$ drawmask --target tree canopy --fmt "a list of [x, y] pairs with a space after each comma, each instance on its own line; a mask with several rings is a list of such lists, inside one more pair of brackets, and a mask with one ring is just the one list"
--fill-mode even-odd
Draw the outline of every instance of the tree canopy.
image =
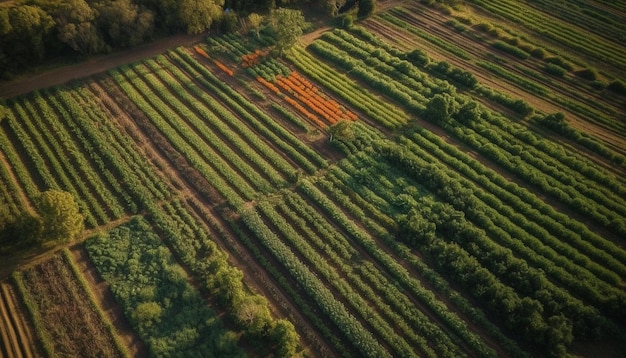
[[302, 36], [306, 23], [306, 22], [301, 10], [297, 10], [282, 8], [278, 8], [272, 12], [270, 22], [271, 20], [271, 26], [276, 38], [276, 45], [275, 49], [280, 56], [287, 50], [297, 43], [300, 36]]
[[39, 212], [42, 226], [43, 240], [48, 241], [67, 242], [76, 238], [84, 230], [84, 217], [79, 211], [78, 205], [71, 194], [67, 192], [55, 190], [49, 190], [42, 193], [36, 200], [35, 204]]

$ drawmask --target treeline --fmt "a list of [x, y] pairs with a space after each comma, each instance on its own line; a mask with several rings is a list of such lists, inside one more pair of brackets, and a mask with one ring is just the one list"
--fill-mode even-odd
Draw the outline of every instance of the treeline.
[[[18, 0], [10, 5], [0, 7], [0, 79], [8, 79], [32, 67], [52, 62], [54, 59], [107, 53], [113, 50], [132, 47], [161, 36], [183, 32], [197, 34], [210, 30], [228, 32], [236, 30], [245, 24], [244, 18], [252, 13], [267, 14], [275, 8], [284, 6], [295, 7], [307, 1], [289, 0], [265, 0], [261, 1], [243, 0], [200, 0], [49, 0]], [[342, 0], [317, 0], [318, 5], [331, 16], [336, 16], [347, 7], [358, 7], [358, 16], [369, 16], [374, 10], [375, 0], [349, 2]]]

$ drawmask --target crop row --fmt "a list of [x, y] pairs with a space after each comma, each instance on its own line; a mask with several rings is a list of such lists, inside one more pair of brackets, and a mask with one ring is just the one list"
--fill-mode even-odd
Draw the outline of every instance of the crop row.
[[[91, 203], [97, 207], [103, 207], [102, 211], [110, 211], [113, 219], [121, 217], [123, 213], [123, 209], [115, 196], [108, 188], [102, 177], [98, 176], [96, 168], [92, 166], [86, 154], [74, 139], [76, 137], [70, 134], [65, 126], [60, 123], [59, 117], [69, 117], [68, 113], [59, 109], [60, 116], [58, 116], [38, 92], [34, 99], [44, 120], [40, 123], [48, 125], [48, 129], [42, 126], [39, 130], [47, 132], [51, 132], [57, 141], [57, 147], [60, 152], [66, 153], [67, 160], [73, 163], [72, 167], [76, 167], [80, 172], [75, 173], [82, 178], [88, 183], [94, 193], [93, 200], [98, 200]], [[98, 212], [98, 208], [93, 210]]]
[[[426, 265], [421, 257], [415, 255], [401, 243], [397, 241], [396, 232], [398, 228], [394, 219], [397, 212], [396, 207], [407, 207], [416, 203], [412, 197], [421, 191], [410, 184], [403, 176], [388, 175], [395, 171], [391, 168], [386, 168], [383, 174], [377, 174], [371, 170], [381, 163], [374, 161], [370, 154], [359, 152], [340, 162], [328, 172], [327, 181], [319, 181], [331, 199], [355, 218], [361, 221], [365, 227], [383, 241], [385, 245], [414, 270], [452, 303], [454, 307], [475, 323], [485, 328], [510, 355], [521, 357], [525, 355], [516, 343], [507, 337], [495, 324], [488, 320], [484, 313], [458, 292], [453, 290], [439, 273]], [[484, 346], [481, 339], [468, 329], [465, 322], [432, 297], [433, 293], [428, 293], [417, 285], [409, 286], [417, 297], [422, 297], [423, 302], [435, 312], [439, 318], [461, 337], [482, 356], [492, 356], [490, 349]]]
[[[16, 103], [14, 107], [17, 114], [23, 122], [19, 122], [10, 112], [6, 121], [29, 159], [33, 164], [38, 176], [42, 181], [41, 183], [45, 189], [56, 188], [62, 188], [73, 193], [75, 196], [79, 193], [65, 173], [64, 165], [63, 167], [54, 152], [44, 141], [40, 132], [34, 129], [29, 116], [25, 111], [20, 104]], [[95, 226], [98, 222], [90, 210], [85, 213], [85, 219], [88, 225]], [[85, 201], [78, 199], [79, 205], [84, 212], [88, 207]], [[29, 194], [33, 199], [38, 195], [38, 191]], [[22, 123], [29, 131], [27, 133], [21, 125]]]
[[[250, 148], [241, 138], [233, 135], [227, 136], [228, 142], [221, 139], [213, 128], [207, 126], [207, 123], [220, 123], [216, 115], [204, 107], [191, 105], [197, 102], [182, 86], [179, 82], [171, 77], [157, 64], [151, 61], [146, 61], [145, 65], [150, 67], [135, 66], [135, 70], [144, 71], [150, 71], [151, 73], [143, 76], [150, 84], [153, 89], [172, 106], [182, 119], [186, 120], [190, 128], [211, 148], [207, 153], [216, 160], [227, 162], [234, 168], [252, 185], [258, 190], [265, 192], [271, 190], [270, 184], [264, 177], [254, 174], [256, 170], [245, 160], [241, 156], [260, 166], [260, 170], [266, 173], [275, 184], [281, 184], [283, 180], [278, 173], [257, 155]], [[221, 127], [220, 133], [229, 134], [233, 132]], [[232, 149], [227, 143], [234, 144], [239, 152]], [[176, 92], [176, 96], [171, 94]]]
[[[183, 128], [179, 120], [174, 120], [173, 123], [168, 123], [166, 118], [178, 118], [171, 109], [154, 94], [147, 85], [136, 78], [131, 82], [117, 70], [112, 72], [112, 77], [131, 99], [153, 123], [175, 148], [183, 154], [196, 170], [198, 170], [210, 184], [218, 190], [231, 205], [238, 206], [242, 205], [244, 201], [242, 195], [247, 195], [250, 200], [254, 191], [239, 175], [230, 170], [230, 176], [226, 178], [222, 177], [215, 166], [218, 165], [225, 173], [229, 173], [225, 163], [220, 162], [216, 164], [212, 157], [205, 157], [206, 151], [205, 145], [199, 138]], [[240, 193], [230, 185], [238, 185], [240, 189], [247, 188], [247, 190]], [[126, 68], [126, 74], [131, 70]], [[136, 87], [141, 88], [141, 93]]]
[[[199, 112], [206, 121], [218, 129], [218, 132], [226, 138], [233, 145], [250, 161], [256, 165], [259, 170], [269, 177], [274, 186], [280, 186], [284, 184], [284, 177], [289, 177], [293, 171], [293, 166], [277, 153], [262, 140], [241, 120], [204, 91], [189, 80], [182, 71], [171, 62], [160, 57], [160, 62], [179, 82], [184, 84], [191, 94], [186, 92], [179, 86], [178, 94], [186, 99], [188, 104]], [[197, 100], [193, 100], [192, 94], [208, 106], [200, 106]]]
[[[551, 162], [550, 167], [544, 165], [539, 168], [542, 172], [535, 172], [532, 178], [542, 178], [540, 183], [549, 182], [549, 184], [541, 186], [542, 189], [554, 192], [553, 187], [562, 188], [564, 192], [576, 199], [572, 199], [568, 201], [573, 207], [586, 213], [590, 212], [605, 226], [611, 225], [616, 232], [621, 233], [622, 228], [621, 217], [596, 205], [586, 197], [581, 199], [580, 194], [581, 187], [572, 188], [572, 190], [568, 190], [567, 184], [557, 184], [550, 177], [559, 174], [552, 168], [556, 162], [552, 157], [556, 157], [565, 161], [569, 161], [569, 165], [576, 165], [575, 171], [589, 172], [591, 169], [580, 161], [574, 162], [560, 151], [551, 146], [544, 145], [541, 148], [549, 153], [543, 156], [538, 156], [545, 162]], [[363, 58], [369, 53], [366, 46], [362, 44], [362, 41], [351, 41], [349, 44], [345, 38], [343, 41], [334, 40], [333, 42], [347, 48], [349, 51], [342, 55], [325, 46], [324, 54], [332, 56], [333, 59], [343, 59], [353, 55]], [[420, 97], [406, 88], [403, 91], [403, 96], [396, 95], [396, 91], [391, 85], [387, 84], [385, 93], [390, 94], [402, 104], [406, 105], [410, 109], [420, 110], [411, 101], [407, 102], [404, 96], [409, 96], [414, 99]], [[526, 143], [531, 145], [524, 145], [524, 153], [528, 151], [534, 151], [533, 155], [528, 152], [526, 158], [532, 162], [540, 152], [534, 150], [534, 143]], [[612, 204], [611, 200], [600, 194], [599, 200], [609, 205], [611, 209], [619, 211], [622, 207], [620, 203]], [[519, 174], [524, 173], [528, 173], [528, 167], [516, 162], [517, 166], [507, 166], [508, 170], [512, 170]], [[496, 141], [500, 138], [497, 133], [485, 126], [485, 133], [491, 135], [489, 141], [502, 144], [502, 140]], [[389, 64], [396, 63], [401, 59], [391, 57], [388, 53], [387, 55], [380, 57], [386, 60]], [[521, 135], [517, 129], [508, 138], [510, 142], [521, 142], [516, 138]], [[463, 132], [461, 125], [456, 125], [452, 133], [459, 135]], [[584, 193], [588, 193], [598, 199], [597, 191], [583, 190]], [[572, 178], [577, 178], [576, 173], [570, 172], [565, 173], [573, 173], [568, 179], [570, 185], [572, 182]], [[509, 131], [513, 131], [514, 126], [499, 126]], [[489, 148], [482, 143], [476, 149]], [[369, 77], [375, 78], [379, 78], [380, 76], [370, 74]], [[534, 160], [535, 165], [543, 163], [538, 160]], [[560, 199], [569, 200], [565, 196], [561, 195]], [[333, 33], [341, 34], [342, 30], [337, 30]], [[378, 65], [374, 69], [384, 68], [384, 66]], [[526, 180], [531, 180], [531, 176], [525, 176]], [[467, 101], [458, 97], [457, 101]], [[498, 149], [499, 153], [503, 153], [503, 149]], [[538, 179], [531, 181], [534, 185]], [[510, 145], [508, 150], [513, 150]], [[330, 35], [322, 38], [330, 38]], [[597, 215], [595, 211], [599, 211]], [[356, 76], [360, 77], [359, 73]], [[470, 125], [476, 122], [471, 122]], [[579, 205], [582, 203], [586, 205]]]
[[[459, 188], [468, 186], [455, 184], [455, 174], [444, 169], [435, 164], [428, 164], [428, 162], [413, 154], [407, 154], [406, 149], [402, 152], [392, 148], [384, 149], [385, 157], [394, 160], [407, 174], [415, 170], [414, 178], [417, 178], [441, 198], [459, 210], [463, 210], [465, 214], [485, 230], [495, 242], [506, 238], [500, 228], [502, 225], [487, 224], [490, 220], [485, 221], [486, 217], [479, 216], [490, 207], [473, 199], [471, 191], [475, 193], [479, 192], [478, 188], [472, 188], [468, 193], [459, 192]], [[595, 308], [587, 307], [571, 294], [583, 295], [586, 301], [590, 302], [603, 311], [608, 317], [621, 316], [624, 312], [617, 308], [624, 297], [611, 288], [607, 288], [612, 291], [611, 298], [607, 298], [597, 292], [594, 287], [581, 287], [575, 277], [571, 276], [565, 285], [572, 291], [567, 291], [543, 279], [540, 286], [551, 293], [547, 296], [534, 296], [542, 301], [545, 305], [557, 310], [558, 314], [566, 312], [576, 312], [576, 315], [569, 318], [574, 320], [581, 319], [585, 321], [575, 325], [575, 334], [579, 337], [591, 334], [608, 323], [596, 320], [597, 313], [594, 313]], [[515, 244], [515, 240], [510, 239], [508, 244], [509, 248], [517, 251], [524, 248]], [[521, 253], [520, 256], [533, 263], [534, 256]], [[517, 266], [509, 272], [523, 271], [523, 267]], [[524, 274], [520, 284], [524, 285], [528, 283]], [[565, 280], [569, 275], [561, 275], [560, 279]], [[497, 213], [490, 213], [498, 221]], [[537, 291], [529, 291], [535, 295], [543, 289]], [[447, 233], [454, 238], [454, 231]], [[511, 260], [506, 259], [507, 264], [512, 264]], [[548, 261], [546, 268], [550, 268]], [[448, 174], [448, 179], [444, 178]], [[607, 289], [605, 285], [603, 289]], [[602, 319], [606, 322], [606, 318]]]
[[583, 34], [580, 30], [571, 25], [561, 21], [556, 22], [551, 20], [548, 15], [519, 3], [510, 1], [503, 1], [496, 3], [480, 0], [472, 0], [472, 2], [489, 11], [513, 21], [521, 24], [530, 29], [581, 52], [594, 57], [601, 56], [606, 61], [617, 67], [624, 67], [623, 57], [619, 55], [621, 52], [616, 46], [616, 44], [592, 34], [587, 33]]
[[320, 83], [325, 87], [332, 91], [346, 103], [350, 104], [353, 108], [357, 108], [373, 120], [377, 121], [386, 127], [395, 128], [407, 123], [408, 118], [406, 114], [397, 108], [379, 100], [369, 92], [365, 90], [355, 82], [351, 80], [346, 76], [337, 72], [330, 67], [316, 60], [305, 50], [296, 48], [288, 56], [289, 60], [294, 63], [299, 70]]
[[[528, 191], [514, 184], [509, 182], [493, 171], [488, 169], [475, 160], [466, 157], [460, 154], [457, 149], [441, 141], [437, 141], [432, 134], [422, 131], [411, 134], [410, 141], [401, 141], [410, 146], [412, 142], [429, 152], [440, 161], [457, 170], [489, 192], [490, 196], [477, 195], [482, 192], [474, 192], [480, 199], [487, 203], [498, 212], [508, 215], [510, 221], [522, 229], [528, 234], [518, 233], [514, 234], [522, 240], [531, 235], [537, 238], [542, 244], [527, 242], [528, 246], [541, 250], [542, 254], [555, 262], [563, 262], [563, 258], [558, 258], [555, 253], [568, 257], [565, 262], [570, 261], [592, 272], [598, 277], [612, 284], [619, 282], [619, 276], [602, 266], [603, 264], [618, 273], [623, 274], [623, 265], [610, 255], [621, 257], [618, 250], [608, 250], [612, 245], [606, 248], [607, 241], [592, 233], [587, 229], [582, 230], [579, 224], [573, 220], [566, 220], [563, 214], [559, 214]], [[516, 211], [519, 215], [510, 215], [512, 210]], [[413, 145], [413, 151], [417, 150], [417, 146]], [[588, 241], [595, 243], [591, 246]]]
[[318, 168], [327, 166], [325, 159], [305, 144], [250, 101], [225, 83], [216, 78], [208, 69], [196, 61], [182, 49], [178, 49], [172, 57], [175, 63], [195, 78], [199, 76], [198, 81], [232, 109], [250, 126], [257, 132], [282, 151], [305, 170], [310, 173], [314, 173]]
[[[501, 295], [502, 293], [504, 298], [505, 297], [509, 295], [516, 295], [513, 290], [509, 288], [505, 288], [505, 286], [501, 286], [502, 290]], [[417, 208], [421, 207], [425, 208], [432, 204], [430, 204], [426, 202], [423, 202], [419, 205], [412, 205], [409, 207], [417, 207]], [[442, 265], [446, 266], [445, 265], [444, 257], [442, 255], [440, 258], [435, 261]], [[430, 245], [425, 245], [423, 250], [428, 250], [432, 249], [436, 249]], [[470, 271], [459, 271], [458, 274], [462, 272], [464, 272], [464, 275], [473, 275]], [[428, 180], [427, 176], [422, 175], [420, 181]], [[385, 195], [385, 193], [389, 191], [388, 190], [384, 190], [380, 192], [377, 194], [381, 194]], [[417, 224], [418, 220], [417, 219], [413, 219], [410, 221], [414, 224]], [[454, 226], [447, 225], [443, 225], [443, 228], [450, 228]], [[450, 256], [445, 259], [448, 260], [452, 260], [453, 256]], [[461, 276], [458, 276], [457, 279], [464, 280], [468, 278], [461, 278]], [[444, 186], [439, 186], [439, 184], [436, 184], [436, 188], [440, 188]], [[441, 247], [449, 247], [448, 244], [447, 244]], [[378, 203], [377, 207], [384, 207], [379, 204]], [[371, 180], [375, 182], [377, 180], [372, 178]], [[447, 217], [447, 215], [441, 214], [439, 214], [444, 216], [442, 217]], [[527, 282], [525, 276], [523, 282]], [[524, 301], [519, 301], [520, 305]], [[468, 242], [474, 242], [474, 240], [472, 240]], [[593, 316], [593, 312], [591, 312], [592, 317]], [[452, 233], [448, 233], [449, 236]], [[494, 286], [492, 289], [496, 289]], [[506, 294], [505, 293], [505, 292], [510, 292]], [[521, 321], [516, 323], [521, 323]], [[510, 318], [513, 319], [517, 319], [515, 318]], [[583, 328], [578, 328], [581, 329], [585, 329]], [[529, 338], [533, 338], [531, 337], [526, 337]], [[422, 232], [423, 236], [424, 232]], [[448, 269], [450, 268], [452, 267], [448, 267]], [[437, 206], [433, 207], [436, 208]], [[439, 225], [436, 226], [439, 227]], [[469, 269], [469, 267], [466, 268]], [[452, 223], [451, 221], [450, 224]], [[495, 291], [490, 291], [493, 292]], [[508, 296], [511, 297], [513, 296]], [[586, 316], [589, 317], [591, 316]]]
[[[75, 121], [75, 125], [68, 123], [74, 133], [79, 136], [85, 148], [94, 147], [90, 152], [90, 157], [96, 162], [98, 169], [124, 197], [130, 212], [135, 214], [138, 210], [138, 203], [143, 202], [147, 199], [138, 192], [143, 190], [155, 199], [162, 200], [170, 197], [170, 189], [162, 178], [142, 156], [135, 143], [131, 138], [120, 131], [119, 125], [109, 119], [123, 115], [117, 105], [108, 96], [102, 88], [94, 84], [91, 92], [86, 89], [78, 89], [72, 92], [72, 97], [60, 91], [59, 96], [74, 115], [70, 117]], [[118, 188], [114, 181], [120, 182], [120, 177], [125, 185]], [[85, 109], [85, 113], [81, 115], [80, 108]]]
[[313, 300], [336, 325], [340, 327], [352, 344], [359, 349], [364, 356], [372, 356], [387, 357], [391, 355], [373, 336], [348, 310], [342, 302], [336, 299], [331, 291], [293, 252], [265, 223], [257, 211], [251, 208], [241, 214], [242, 219], [248, 229], [252, 231], [262, 244], [283, 266]]
[[[433, 347], [424, 346], [423, 340], [419, 339], [415, 341], [422, 351], [428, 354], [459, 356], [463, 354], [456, 345], [460, 344], [456, 335], [449, 336], [424, 313], [417, 309], [412, 300], [416, 299], [431, 307], [437, 307], [442, 317], [446, 317], [446, 322], [451, 322], [455, 330], [464, 326], [459, 319], [447, 310], [440, 302], [436, 302], [433, 296], [424, 293], [417, 296], [402, 290], [392, 284], [384, 273], [384, 270], [371, 261], [362, 260], [359, 264], [348, 268], [349, 263], [353, 261], [355, 257], [361, 257], [361, 254], [356, 247], [352, 246], [351, 242], [327, 221], [322, 214], [298, 195], [288, 195], [280, 211], [300, 230], [307, 233], [307, 240], [315, 244], [319, 250], [323, 250], [324, 254], [333, 260], [336, 266], [343, 270], [351, 282], [364, 292], [372, 292], [366, 297], [370, 300], [380, 300], [382, 305], [388, 305], [400, 316], [390, 315], [396, 325], [410, 334], [411, 330], [425, 338]], [[470, 341], [479, 342], [478, 337], [472, 337]], [[376, 299], [374, 292], [381, 297]], [[464, 339], [472, 336], [467, 334]], [[417, 288], [422, 285], [413, 285]]]
[[[368, 303], [376, 297], [371, 290], [365, 292], [363, 296], [356, 291], [355, 286], [359, 286], [359, 281], [350, 280], [349, 284], [338, 271], [311, 246], [309, 242], [315, 238], [307, 237], [302, 241], [302, 235], [292, 227], [282, 215], [270, 204], [266, 202], [260, 202], [256, 205], [258, 210], [270, 223], [278, 237], [282, 238], [282, 242], [291, 247], [293, 251], [302, 257], [302, 261], [307, 265], [315, 268], [315, 272], [326, 281], [325, 286], [335, 289], [351, 309], [358, 313], [358, 317], [367, 323], [377, 335], [391, 347], [398, 354], [405, 356], [415, 356], [413, 350], [405, 338], [395, 332], [389, 322], [382, 318], [382, 314], [392, 321], [395, 327], [407, 326], [404, 320], [398, 317], [392, 312], [391, 307], [379, 302], [374, 304]], [[404, 330], [403, 335], [407, 335], [407, 339], [412, 337], [411, 330]], [[416, 337], [413, 339], [425, 345], [423, 338]], [[358, 288], [364, 289], [364, 285]], [[377, 306], [375, 310], [372, 305]]]

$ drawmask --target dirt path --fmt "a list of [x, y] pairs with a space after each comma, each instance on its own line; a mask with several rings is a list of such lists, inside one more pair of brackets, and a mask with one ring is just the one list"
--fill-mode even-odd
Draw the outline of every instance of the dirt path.
[[39, 89], [46, 88], [66, 83], [72, 80], [78, 79], [100, 73], [123, 64], [129, 63], [161, 53], [171, 48], [183, 45], [191, 45], [201, 40], [206, 34], [194, 35], [179, 34], [160, 39], [148, 44], [143, 45], [129, 50], [126, 50], [103, 56], [95, 57], [84, 62], [61, 67], [25, 78], [21, 78], [10, 82], [4, 82], [0, 83], [0, 98], [9, 98]]

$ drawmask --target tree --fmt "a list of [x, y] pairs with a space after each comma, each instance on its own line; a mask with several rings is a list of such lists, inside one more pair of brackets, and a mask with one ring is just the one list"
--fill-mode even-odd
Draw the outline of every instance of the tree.
[[17, 214], [12, 214], [6, 206], [0, 205], [0, 254], [8, 253], [20, 248], [26, 247], [37, 242], [41, 236], [41, 224], [38, 218], [25, 211]]
[[58, 9], [55, 15], [55, 19], [58, 26], [60, 41], [68, 45], [77, 52], [88, 55], [104, 51], [106, 48], [106, 44], [98, 32], [97, 27], [95, 22], [97, 13], [85, 0], [65, 0]]
[[291, 322], [287, 320], [282, 319], [277, 321], [271, 333], [271, 339], [276, 342], [276, 357], [294, 357], [298, 356], [298, 346], [300, 338]]
[[370, 16], [374, 13], [375, 9], [376, 1], [374, 0], [362, 0], [358, 2], [358, 11], [357, 15], [361, 18], [365, 18]]
[[39, 62], [45, 58], [46, 51], [46, 40], [54, 26], [54, 20], [49, 14], [37, 6], [22, 5], [0, 8], [0, 66], [2, 74], [10, 74], [21, 67]]
[[141, 8], [130, 0], [102, 0], [94, 4], [94, 8], [98, 11], [97, 25], [108, 44], [114, 47], [123, 47], [134, 46], [143, 42], [145, 38], [151, 34], [154, 26], [154, 14], [149, 10]]
[[333, 16], [333, 17], [338, 15], [340, 9], [346, 4], [347, 0], [325, 0], [324, 3], [324, 7], [328, 15]]
[[245, 328], [248, 338], [257, 339], [264, 337], [271, 326], [272, 321], [267, 302], [263, 296], [257, 295], [247, 295], [234, 304], [234, 316], [236, 321], [240, 326]]
[[263, 16], [260, 15], [256, 13], [250, 13], [247, 18], [248, 24], [253, 31], [254, 29], [257, 39], [261, 38], [260, 37], [260, 27], [264, 19]]
[[276, 45], [275, 49], [278, 53], [281, 57], [285, 50], [289, 50], [298, 40], [303, 33], [306, 23], [302, 11], [282, 8], [280, 8], [273, 11], [271, 15], [271, 26], [276, 38]]
[[223, 0], [181, 0], [179, 3], [179, 19], [188, 34], [199, 34], [209, 29], [213, 23], [214, 20], [219, 18], [222, 13], [224, 2]]
[[428, 103], [424, 112], [424, 117], [431, 121], [439, 121], [444, 122], [449, 121], [452, 115], [456, 113], [458, 105], [455, 98], [445, 93], [435, 95]]
[[354, 133], [352, 130], [352, 122], [348, 120], [341, 120], [329, 127], [329, 141], [331, 142], [336, 139], [344, 142], [348, 142], [352, 141], [355, 137]]
[[80, 214], [78, 205], [71, 194], [67, 192], [54, 190], [50, 190], [42, 193], [36, 198], [35, 203], [41, 219], [43, 235], [42, 239], [45, 241], [68, 242], [74, 239], [81, 233], [84, 228], [84, 216]]

